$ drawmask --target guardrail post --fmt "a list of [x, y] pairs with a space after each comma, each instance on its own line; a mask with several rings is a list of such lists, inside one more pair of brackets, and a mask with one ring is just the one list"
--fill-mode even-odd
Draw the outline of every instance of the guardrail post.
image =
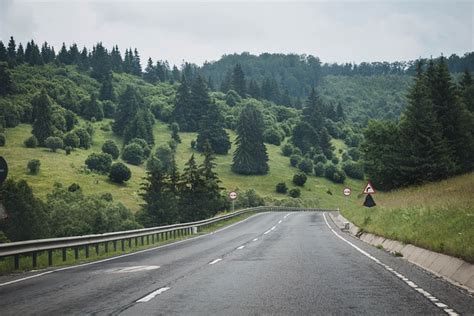
[[79, 248], [78, 247], [74, 247], [75, 260], [78, 260], [79, 256]]
[[51, 250], [48, 250], [48, 266], [52, 266], [53, 264], [53, 250], [49, 249]]
[[125, 250], [125, 240], [123, 239], [121, 240], [121, 244], [122, 252], [126, 251]]
[[89, 256], [89, 245], [85, 245], [85, 253], [87, 259]]
[[98, 242], [95, 246], [96, 254], [97, 255], [99, 255], [99, 246]]
[[160, 240], [160, 233], [157, 233], [156, 236], [157, 242], [161, 241]]
[[15, 270], [18, 270], [19, 268], [20, 257], [18, 254], [14, 256], [14, 264]]
[[35, 267], [37, 266], [37, 252], [33, 252], [32, 255], [32, 266]]
[[144, 243], [144, 236], [141, 236], [141, 244], [143, 247]]
[[67, 260], [67, 248], [62, 248], [62, 260], [63, 262]]
[[173, 230], [173, 239], [176, 239], [177, 231], [175, 230]]
[[117, 250], [117, 241], [115, 240], [114, 239], [113, 244], [114, 252], [118, 251]]
[[132, 248], [132, 238], [129, 238], [128, 240], [129, 244], [129, 248]]
[[147, 245], [149, 245], [150, 244], [149, 239], [149, 235], [146, 236]]
[[150, 235], [152, 236], [152, 244], [156, 243], [155, 242], [155, 234]]
[[108, 253], [108, 246], [109, 242], [105, 242], [104, 249], [105, 253]]

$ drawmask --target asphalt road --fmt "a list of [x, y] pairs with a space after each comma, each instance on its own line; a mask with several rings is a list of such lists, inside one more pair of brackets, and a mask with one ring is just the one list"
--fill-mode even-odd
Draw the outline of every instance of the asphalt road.
[[338, 230], [323, 213], [312, 212], [278, 213], [260, 213], [242, 222], [217, 232], [156, 249], [103, 262], [58, 270], [32, 278], [24, 279], [44, 271], [13, 277], [0, 277], [0, 315], [119, 315], [161, 315], [175, 314], [198, 315], [266, 315], [270, 314], [293, 315], [413, 315], [417, 314], [432, 315], [462, 314], [474, 316], [474, 298], [465, 292], [405, 261], [366, 244]]

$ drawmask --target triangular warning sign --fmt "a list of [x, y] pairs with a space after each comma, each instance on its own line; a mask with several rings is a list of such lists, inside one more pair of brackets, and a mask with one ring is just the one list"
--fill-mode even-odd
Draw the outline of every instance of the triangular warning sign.
[[372, 194], [376, 193], [374, 188], [372, 184], [369, 182], [368, 182], [363, 192], [363, 194]]

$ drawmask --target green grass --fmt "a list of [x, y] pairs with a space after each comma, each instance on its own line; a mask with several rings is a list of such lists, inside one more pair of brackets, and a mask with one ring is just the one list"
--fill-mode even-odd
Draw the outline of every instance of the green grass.
[[[103, 125], [109, 124], [110, 120], [94, 123], [95, 129], [92, 148], [88, 150], [77, 149], [67, 156], [63, 150], [54, 153], [44, 148], [26, 148], [22, 142], [31, 135], [31, 126], [27, 124], [22, 124], [14, 128], [6, 129], [7, 145], [1, 148], [0, 154], [5, 157], [9, 165], [9, 178], [24, 179], [33, 187], [34, 193], [44, 200], [56, 181], [68, 186], [73, 183], [78, 183], [86, 194], [98, 194], [110, 192], [116, 201], [120, 201], [134, 212], [138, 210], [142, 201], [139, 193], [141, 184], [146, 173], [144, 164], [137, 166], [127, 164], [132, 172], [132, 178], [127, 183], [120, 185], [110, 182], [107, 176], [94, 173], [85, 173], [84, 168], [84, 161], [91, 152], [100, 152], [102, 144], [108, 139], [113, 139], [121, 148], [122, 140], [110, 131], [104, 131], [99, 128]], [[237, 175], [231, 171], [232, 155], [235, 148], [234, 144], [227, 155], [219, 155], [216, 160], [217, 166], [216, 170], [222, 182], [222, 186], [228, 191], [255, 189], [257, 193], [271, 202], [277, 200], [291, 200], [290, 196], [275, 193], [275, 185], [280, 182], [285, 182], [290, 189], [295, 187], [292, 182], [292, 177], [298, 170], [290, 166], [289, 159], [281, 154], [280, 146], [266, 145], [269, 155], [270, 172], [263, 176], [249, 176]], [[310, 207], [339, 208], [344, 201], [342, 194], [343, 185], [333, 183], [323, 178], [313, 176], [309, 176], [306, 184], [301, 189], [302, 196], [298, 201], [305, 206]], [[182, 143], [178, 145], [176, 159], [179, 168], [182, 169], [193, 153], [198, 161], [202, 160], [201, 155], [190, 147], [191, 140], [196, 139], [197, 133], [180, 133]], [[166, 145], [171, 138], [167, 124], [158, 121], [154, 126], [155, 148], [161, 145]], [[36, 175], [30, 175], [27, 171], [26, 165], [30, 159], [39, 159], [41, 163], [40, 173]], [[346, 179], [346, 185], [362, 189], [364, 183], [358, 180]], [[233, 144], [236, 136], [234, 132], [228, 131]], [[329, 190], [333, 195], [327, 194]]]
[[373, 196], [378, 206], [371, 208], [366, 208], [361, 206], [364, 197], [351, 197], [350, 202], [342, 211], [343, 215], [366, 231], [389, 238], [416, 245], [421, 247], [461, 258], [474, 263], [474, 172], [436, 183], [427, 184], [423, 186], [406, 188], [388, 193], [378, 193]]

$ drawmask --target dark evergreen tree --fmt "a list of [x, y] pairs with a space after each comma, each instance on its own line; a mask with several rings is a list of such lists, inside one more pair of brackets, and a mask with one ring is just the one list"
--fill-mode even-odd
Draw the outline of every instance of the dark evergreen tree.
[[463, 75], [460, 82], [461, 93], [461, 97], [463, 102], [468, 110], [472, 113], [474, 113], [474, 81], [469, 71], [466, 70], [463, 74]]
[[254, 105], [247, 105], [241, 112], [237, 126], [237, 134], [236, 145], [237, 147], [234, 153], [232, 169], [235, 172], [241, 174], [265, 174], [269, 172], [268, 159], [268, 155], [263, 141], [264, 123], [262, 114]]
[[245, 77], [244, 73], [240, 64], [236, 64], [233, 69], [232, 76], [232, 87], [241, 97], [245, 97], [246, 95], [246, 84]]
[[3, 42], [1, 40], [0, 43], [0, 62], [8, 62], [8, 59], [7, 50]]
[[124, 59], [122, 68], [125, 73], [132, 73], [133, 67], [133, 56], [131, 48], [130, 49], [126, 49]]
[[108, 74], [104, 76], [101, 87], [100, 92], [100, 100], [109, 100], [113, 101], [115, 100], [115, 96], [112, 82], [113, 80], [113, 76], [112, 71], [111, 72], [110, 70]]
[[183, 222], [189, 222], [203, 219], [207, 217], [207, 210], [206, 191], [207, 189], [205, 180], [200, 171], [193, 155], [186, 164], [180, 183], [180, 201], [179, 205], [180, 215], [180, 220]]
[[80, 53], [77, 44], [73, 43], [70, 47], [68, 52], [69, 56], [69, 60], [70, 64], [72, 64], [79, 65], [80, 61]]
[[172, 78], [174, 82], [179, 82], [180, 80], [181, 75], [179, 70], [177, 66], [175, 65], [174, 64], [172, 71]]
[[186, 132], [194, 131], [193, 130], [195, 124], [195, 118], [191, 106], [191, 97], [189, 89], [188, 83], [185, 77], [183, 76], [180, 84], [177, 90], [176, 95], [174, 107], [172, 114], [172, 120], [178, 124], [181, 131]]
[[260, 88], [258, 84], [255, 80], [251, 80], [249, 84], [248, 90], [247, 90], [250, 96], [256, 99], [258, 99], [261, 97], [261, 93]]
[[13, 92], [13, 82], [12, 80], [10, 71], [6, 62], [0, 62], [0, 96], [4, 96]]
[[[141, 66], [140, 57], [137, 49], [135, 48], [133, 57], [132, 58], [132, 72], [131, 72], [133, 75], [140, 76], [142, 75], [142, 70]], [[130, 53], [131, 55], [131, 50]]]
[[28, 63], [33, 66], [36, 65], [43, 65], [43, 60], [41, 56], [40, 51], [36, 43], [32, 40], [32, 41], [28, 43], [25, 52], [25, 58]]
[[171, 132], [171, 136], [172, 140], [173, 140], [177, 143], [181, 143], [181, 139], [179, 135], [179, 125], [176, 123], [172, 123], [170, 126]]
[[103, 43], [99, 43], [93, 47], [92, 56], [91, 54], [90, 62], [92, 69], [91, 76], [100, 82], [102, 82], [107, 77], [111, 70], [110, 56], [107, 51], [102, 44]]
[[80, 70], [85, 71], [89, 70], [90, 66], [89, 54], [86, 47], [84, 47], [80, 55], [79, 68]]
[[205, 149], [206, 144], [209, 144], [213, 152], [217, 154], [221, 154], [226, 155], [231, 146], [227, 132], [224, 130], [225, 124], [224, 120], [218, 109], [216, 104], [212, 103], [209, 107], [207, 112], [201, 121], [199, 130], [198, 131], [197, 142], [196, 146], [197, 150], [203, 152]]
[[123, 71], [123, 67], [122, 66], [123, 62], [121, 54], [117, 45], [112, 49], [110, 57], [111, 63], [111, 67], [113, 71], [119, 73]]
[[148, 61], [145, 71], [143, 75], [144, 80], [152, 84], [155, 84], [158, 80], [158, 78], [155, 67], [153, 66], [153, 62], [151, 58], [149, 58]]
[[230, 71], [228, 71], [225, 76], [224, 79], [221, 84], [220, 89], [221, 92], [226, 93], [231, 89], [232, 89], [232, 72]]
[[21, 43], [19, 43], [16, 55], [16, 58], [17, 64], [21, 64], [25, 62], [25, 54], [24, 49]]
[[126, 126], [130, 119], [134, 117], [141, 105], [143, 101], [141, 97], [133, 86], [128, 85], [125, 90], [123, 94], [120, 96], [119, 101], [118, 108], [115, 115], [115, 121], [113, 127], [113, 131], [118, 135], [123, 135]]
[[40, 146], [44, 146], [45, 141], [47, 137], [53, 136], [55, 130], [52, 117], [52, 103], [48, 95], [44, 89], [40, 93], [33, 98], [32, 103], [34, 119], [32, 129], [32, 133], [37, 139]]
[[193, 131], [197, 131], [200, 123], [202, 119], [207, 112], [210, 106], [211, 101], [206, 84], [204, 78], [198, 75], [194, 80], [191, 86], [190, 91], [191, 112], [193, 121], [189, 122], [188, 127]]
[[126, 124], [124, 132], [124, 138], [125, 144], [135, 138], [140, 138], [145, 140], [149, 145], [153, 145], [154, 143], [153, 129], [154, 121], [153, 114], [142, 104], [131, 121]]
[[46, 63], [50, 63], [54, 61], [56, 57], [53, 48], [49, 46], [47, 42], [44, 42], [41, 48], [41, 56], [45, 64]]
[[14, 39], [11, 35], [8, 45], [7, 52], [7, 57], [8, 63], [10, 67], [14, 67], [17, 64], [16, 59], [16, 44]]
[[67, 65], [71, 64], [71, 59], [68, 51], [64, 42], [63, 42], [62, 46], [59, 52], [58, 51], [57, 60], [60, 62]]
[[90, 101], [86, 103], [85, 107], [83, 109], [83, 117], [89, 120], [93, 118], [96, 118], [94, 119], [100, 121], [102, 120], [104, 116], [102, 106], [97, 99], [98, 98], [94, 95], [96, 94], [91, 94], [90, 97]]

